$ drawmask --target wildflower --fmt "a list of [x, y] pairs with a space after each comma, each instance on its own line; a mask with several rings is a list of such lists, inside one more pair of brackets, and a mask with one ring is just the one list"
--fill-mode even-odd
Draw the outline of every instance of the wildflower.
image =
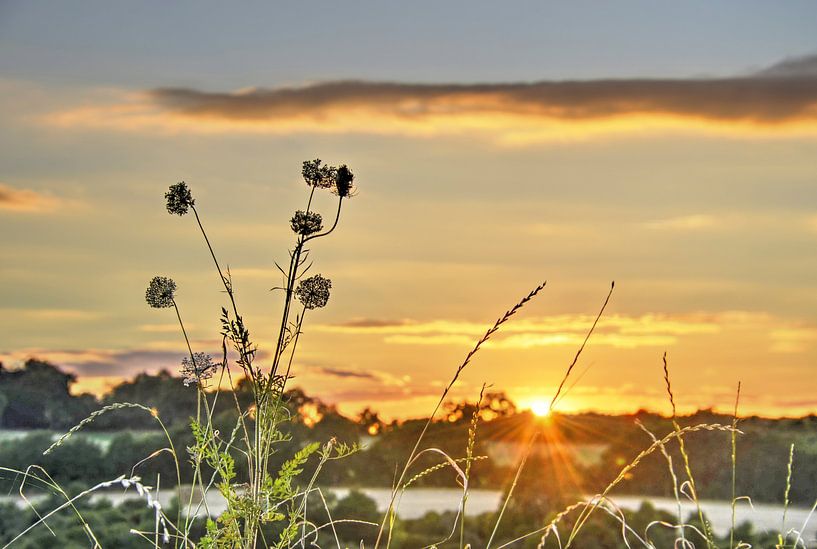
[[296, 296], [306, 309], [312, 309], [324, 307], [327, 303], [329, 298], [331, 286], [331, 280], [323, 277], [319, 274], [305, 279], [300, 282], [295, 292]]
[[204, 381], [212, 377], [217, 366], [213, 362], [211, 356], [205, 353], [195, 352], [192, 357], [186, 357], [182, 359], [182, 367], [181, 372], [184, 385], [188, 386], [192, 384], [200, 384]]
[[168, 308], [174, 306], [174, 294], [176, 290], [176, 285], [174, 281], [168, 277], [156, 276], [150, 282], [145, 295], [146, 300], [149, 305], [154, 308]]
[[324, 166], [319, 158], [314, 160], [303, 162], [302, 175], [307, 185], [317, 188], [331, 188], [334, 183], [336, 170], [333, 166], [324, 164]]
[[346, 165], [343, 165], [336, 169], [335, 178], [335, 187], [333, 192], [342, 198], [347, 198], [352, 196], [354, 175]]
[[170, 186], [169, 190], [165, 194], [167, 211], [171, 214], [183, 215], [187, 213], [189, 207], [194, 205], [195, 202], [190, 191], [185, 182], [181, 182]]
[[297, 234], [304, 236], [308, 236], [318, 232], [323, 228], [321, 215], [315, 212], [309, 212], [298, 210], [290, 221], [292, 230]]

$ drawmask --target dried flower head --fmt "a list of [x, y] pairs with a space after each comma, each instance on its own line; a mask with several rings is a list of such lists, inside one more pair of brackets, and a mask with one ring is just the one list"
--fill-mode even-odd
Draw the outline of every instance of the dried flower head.
[[146, 300], [149, 305], [154, 308], [167, 308], [174, 306], [174, 296], [176, 289], [176, 285], [174, 281], [168, 277], [156, 276], [150, 282], [145, 295]]
[[335, 178], [335, 184], [334, 193], [343, 198], [351, 197], [354, 189], [353, 183], [354, 179], [354, 175], [346, 165], [343, 165], [337, 168]]
[[324, 307], [327, 303], [330, 295], [331, 284], [331, 280], [323, 277], [319, 274], [313, 276], [302, 280], [296, 289], [295, 294], [299, 301], [303, 304], [306, 309], [312, 309]]
[[321, 215], [315, 212], [307, 212], [302, 210], [298, 210], [290, 221], [292, 230], [297, 234], [307, 236], [318, 232], [323, 228]]
[[183, 181], [170, 186], [168, 192], [165, 193], [167, 211], [171, 214], [183, 215], [188, 212], [189, 207], [193, 206], [195, 202], [190, 191], [185, 182]]
[[192, 384], [200, 384], [204, 381], [211, 378], [217, 368], [210, 355], [200, 352], [195, 352], [192, 357], [186, 357], [182, 359], [182, 365], [181, 372], [184, 385], [188, 386]]
[[319, 158], [314, 160], [303, 162], [302, 175], [308, 186], [319, 188], [331, 188], [335, 183], [335, 177], [336, 169], [330, 165], [323, 164]]

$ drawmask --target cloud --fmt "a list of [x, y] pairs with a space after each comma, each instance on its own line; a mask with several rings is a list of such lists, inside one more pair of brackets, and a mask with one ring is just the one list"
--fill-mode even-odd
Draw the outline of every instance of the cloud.
[[[749, 318], [755, 318], [755, 313], [699, 313], [679, 315], [649, 313], [644, 315], [632, 316], [615, 314], [604, 318], [600, 325], [603, 329], [614, 329], [624, 334], [637, 335], [646, 335], [656, 333], [666, 333], [672, 335], [680, 335], [694, 333], [716, 333], [723, 318], [731, 318], [737, 314], [745, 314]], [[407, 319], [394, 320], [386, 319], [366, 319], [365, 321], [355, 320], [337, 324], [326, 324], [314, 326], [312, 330], [324, 332], [348, 334], [419, 335], [448, 334], [468, 336], [482, 335], [487, 327], [487, 323], [447, 320], [416, 321]], [[567, 332], [584, 332], [592, 323], [595, 316], [580, 314], [564, 314], [530, 319], [521, 319], [503, 327], [503, 333], [544, 333], [557, 334]]]
[[783, 327], [778, 329], [771, 331], [770, 336], [772, 342], [771, 349], [773, 352], [784, 353], [800, 353], [810, 348], [813, 343], [817, 342], [817, 329], [804, 327]]
[[375, 385], [354, 385], [345, 388], [331, 387], [322, 388], [319, 392], [322, 399], [328, 402], [333, 402], [347, 407], [351, 404], [359, 406], [385, 402], [400, 402], [402, 410], [401, 416], [405, 417], [407, 410], [430, 409], [425, 407], [418, 407], [417, 404], [423, 402], [429, 398], [439, 398], [440, 388], [426, 386], [406, 387], [393, 386], [389, 387], [383, 387]]
[[214, 92], [188, 88], [161, 88], [139, 93], [125, 93], [111, 104], [84, 106], [48, 115], [47, 122], [64, 127], [95, 127], [130, 130], [219, 132], [234, 131], [403, 134], [417, 136], [484, 133], [506, 142], [518, 142], [583, 137], [614, 132], [638, 132], [673, 129], [703, 129], [743, 134], [750, 130], [768, 133], [817, 132], [817, 56], [781, 62], [755, 74], [720, 78], [654, 79], [648, 78], [472, 84], [430, 83], [426, 84], [346, 80], [276, 88], [254, 88], [231, 92]]
[[22, 318], [40, 321], [86, 321], [95, 320], [105, 317], [102, 313], [93, 311], [74, 309], [35, 309], [13, 308], [0, 308], [0, 314], [7, 317], [13, 317]]
[[320, 383], [331, 377], [332, 388], [337, 388], [345, 382], [356, 384], [362, 382], [374, 382], [379, 387], [404, 387], [412, 379], [409, 375], [397, 376], [381, 370], [371, 369], [365, 371], [355, 367], [326, 364], [307, 363], [295, 366], [299, 373], [298, 377], [307, 379], [311, 382]]
[[54, 211], [66, 203], [64, 201], [50, 194], [38, 192], [27, 189], [18, 189], [2, 183], [0, 183], [0, 209], [16, 212], [35, 213], [45, 213]]
[[[761, 312], [725, 311], [716, 313], [661, 314], [624, 315], [614, 314], [602, 318], [592, 340], [594, 345], [628, 349], [643, 347], [666, 347], [676, 344], [681, 337], [717, 335], [729, 330], [739, 330], [768, 335], [770, 351], [795, 353], [805, 351], [817, 338], [817, 328], [794, 324]], [[408, 345], [437, 345], [472, 346], [485, 331], [487, 324], [448, 320], [415, 321], [411, 320], [366, 319], [337, 324], [312, 326], [313, 331], [364, 336], [379, 336], [385, 344]], [[500, 333], [484, 345], [496, 349], [525, 349], [554, 346], [577, 346], [581, 344], [594, 319], [592, 315], [575, 315], [566, 314], [529, 319], [520, 319], [504, 326]]]
[[[166, 324], [143, 324], [138, 326], [138, 329], [143, 332], [152, 333], [179, 333], [179, 323], [168, 323]], [[195, 328], [195, 324], [191, 323], [185, 323], [186, 328], [188, 331]]]
[[762, 70], [757, 72], [755, 76], [766, 77], [791, 77], [796, 78], [809, 76], [812, 77], [817, 77], [817, 55], [805, 56], [787, 58]]
[[668, 230], [691, 231], [711, 228], [717, 226], [717, 220], [713, 215], [696, 214], [652, 221], [645, 223], [644, 226], [651, 229]]
[[403, 326], [409, 323], [409, 321], [403, 320], [374, 319], [368, 318], [364, 318], [362, 319], [355, 319], [339, 324], [340, 327], [361, 328], [393, 328], [399, 326]]
[[[486, 342], [482, 347], [497, 349], [529, 349], [537, 347], [560, 346], [564, 345], [573, 346], [580, 346], [584, 340], [585, 334], [575, 333], [557, 333], [555, 334], [519, 334], [493, 341]], [[619, 348], [634, 348], [648, 346], [666, 347], [673, 344], [678, 340], [674, 335], [634, 335], [612, 334], [596, 334], [593, 339], [594, 345], [604, 345]], [[384, 338], [384, 343], [411, 345], [474, 345], [475, 340], [466, 336], [452, 335], [436, 335], [426, 336], [396, 335]]]
[[336, 367], [327, 367], [320, 366], [316, 367], [312, 367], [311, 370], [316, 373], [332, 377], [348, 379], [347, 378], [355, 379], [378, 380], [378, 377], [372, 373], [368, 372], [363, 372], [355, 370]]
[[164, 369], [175, 371], [184, 355], [182, 351], [173, 351], [146, 349], [90, 349], [86, 350], [66, 349], [49, 350], [45, 349], [23, 349], [8, 353], [0, 353], [0, 362], [14, 365], [19, 364], [32, 357], [50, 362], [78, 375], [81, 382], [86, 378], [101, 377], [109, 378], [118, 377], [129, 377], [141, 372], [154, 372]]

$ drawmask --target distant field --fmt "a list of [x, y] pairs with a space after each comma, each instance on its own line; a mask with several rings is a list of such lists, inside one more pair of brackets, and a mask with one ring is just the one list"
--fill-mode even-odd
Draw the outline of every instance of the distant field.
[[[162, 432], [154, 430], [115, 430], [117, 431], [79, 432], [73, 435], [73, 437], [82, 438], [98, 446], [103, 450], [107, 450], [115, 436], [125, 433], [129, 433], [136, 438], [151, 436]], [[21, 439], [31, 434], [38, 433], [49, 433], [54, 440], [64, 434], [64, 431], [34, 430], [20, 430], [0, 429], [0, 443]]]

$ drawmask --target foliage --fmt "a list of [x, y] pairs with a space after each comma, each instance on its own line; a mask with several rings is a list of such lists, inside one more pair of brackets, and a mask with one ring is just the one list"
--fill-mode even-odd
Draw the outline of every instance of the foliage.
[[[503, 393], [481, 393], [477, 403], [448, 401], [449, 392], [482, 346], [546, 287], [542, 282], [494, 322], [460, 363], [429, 418], [386, 425], [371, 409], [364, 410], [357, 423], [344, 418], [335, 409], [288, 386], [306, 315], [329, 304], [332, 282], [319, 274], [306, 276], [312, 267], [310, 245], [337, 229], [344, 200], [355, 195], [354, 176], [347, 166], [332, 167], [316, 160], [303, 163], [302, 175], [310, 191], [305, 210], [297, 210], [289, 224], [296, 238], [286, 268], [276, 264], [282, 276], [280, 326], [274, 343], [261, 354], [237, 304], [232, 275], [221, 267], [187, 183], [174, 184], [165, 195], [167, 212], [181, 217], [192, 212], [226, 296], [220, 315], [221, 356], [214, 358], [193, 348], [183, 321], [175, 280], [154, 276], [144, 297], [151, 307], [175, 314], [188, 355], [181, 359], [183, 382], [165, 370], [156, 375], [143, 374], [114, 388], [100, 403], [90, 396], [71, 397], [69, 389], [75, 378], [51, 365], [32, 359], [16, 372], [0, 368], [0, 419], [2, 426], [16, 428], [72, 428], [55, 442], [50, 432], [34, 433], [21, 443], [0, 443], [0, 469], [7, 489], [38, 490], [49, 495], [29, 509], [0, 509], [0, 539], [21, 547], [42, 547], [56, 534], [62, 547], [171, 545], [176, 548], [231, 549], [282, 548], [314, 546], [433, 547], [498, 546], [519, 542], [521, 547], [665, 547], [689, 544], [670, 523], [682, 519], [646, 506], [633, 512], [610, 508], [605, 496], [618, 490], [655, 491], [680, 497], [679, 481], [672, 463], [683, 463], [682, 482], [697, 505], [699, 496], [735, 498], [736, 489], [762, 491], [757, 497], [799, 502], [814, 498], [816, 444], [806, 445], [801, 459], [781, 469], [781, 438], [773, 436], [771, 449], [759, 431], [736, 443], [737, 417], [722, 422], [706, 413], [687, 420], [677, 418], [665, 355], [664, 372], [673, 413], [670, 419], [642, 414], [637, 425], [590, 414], [574, 422], [553, 414], [546, 425], [520, 412]], [[399, 519], [400, 495], [410, 486], [437, 482], [441, 477], [463, 488], [458, 513], [430, 513], [414, 521]], [[354, 491], [341, 501], [322, 490], [320, 476], [329, 483], [389, 483], [393, 490], [384, 516], [366, 496]], [[475, 486], [502, 486], [504, 497], [499, 512], [474, 517], [464, 515], [469, 490]], [[576, 444], [591, 431], [614, 433], [596, 463], [582, 463], [564, 454], [564, 442]], [[87, 427], [110, 428], [123, 423], [133, 428], [154, 428], [154, 433], [141, 437], [122, 432], [105, 449], [76, 434]], [[572, 386], [573, 371], [612, 295], [614, 283], [552, 398], [549, 412]], [[487, 458], [503, 440], [500, 433], [522, 433], [521, 453], [511, 465], [496, 464]], [[711, 548], [727, 542], [714, 535], [699, 506], [697, 514], [684, 522], [683, 528]], [[334, 222], [325, 230], [322, 216], [312, 211], [314, 193], [327, 188], [338, 198]], [[88, 498], [95, 492], [118, 487], [136, 490], [141, 499], [118, 506]], [[164, 509], [142, 477], [170, 480], [177, 493], [173, 506]], [[742, 527], [731, 532], [729, 543], [769, 544], [775, 539]], [[226, 510], [214, 518], [198, 516], [212, 490], [226, 501]], [[377, 435], [367, 452], [359, 452], [357, 441], [362, 434]], [[718, 452], [726, 433], [736, 452]], [[692, 462], [689, 456], [700, 452], [716, 458]], [[750, 463], [762, 465], [764, 474], [752, 476]], [[582, 494], [598, 493], [589, 503]], [[552, 436], [544, 446], [536, 441]]]
[[72, 374], [65, 373], [49, 363], [35, 359], [28, 359], [21, 369], [10, 371], [0, 363], [0, 426], [7, 428], [22, 428], [33, 429], [69, 427], [88, 415], [96, 406], [94, 398], [89, 395], [74, 397], [69, 393], [70, 385], [76, 380]]

